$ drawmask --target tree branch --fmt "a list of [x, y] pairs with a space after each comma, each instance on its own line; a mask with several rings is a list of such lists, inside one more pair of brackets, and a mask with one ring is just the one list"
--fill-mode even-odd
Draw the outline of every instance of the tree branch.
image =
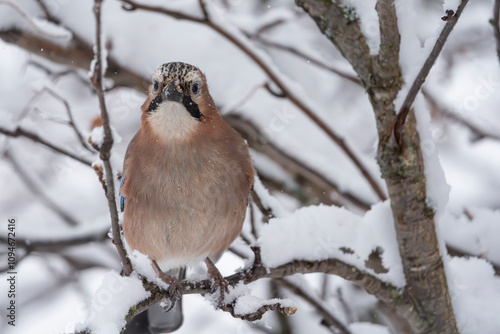
[[328, 327], [332, 327], [335, 329], [335, 333], [351, 334], [351, 331], [338, 319], [319, 301], [301, 288], [297, 285], [286, 279], [280, 279], [275, 280], [281, 285], [285, 287], [295, 294], [302, 298], [314, 307], [323, 318], [323, 322], [324, 321]]
[[375, 113], [379, 142], [377, 158], [383, 177], [387, 184], [399, 248], [402, 260], [406, 283], [404, 291], [398, 298], [404, 300], [398, 305], [388, 304], [409, 321], [416, 333], [430, 333], [457, 334], [458, 331], [437, 240], [433, 208], [428, 207], [423, 160], [419, 136], [414, 115], [410, 114], [407, 124], [407, 133], [401, 146], [393, 135], [396, 116], [393, 104], [402, 84], [399, 66], [399, 51], [400, 39], [394, 1], [390, 0], [378, 0], [376, 8], [379, 17], [380, 41], [380, 50], [377, 56], [371, 56], [367, 44], [358, 24], [356, 15], [337, 2], [326, 2], [319, 0], [296, 0], [297, 4], [302, 7], [317, 23], [319, 28], [332, 42], [352, 65], [366, 89]]
[[[88, 244], [94, 242], [101, 242], [107, 240], [109, 230], [107, 229], [103, 231], [86, 235], [56, 239], [49, 240], [41, 239], [32, 239], [30, 238], [24, 239], [16, 238], [16, 246], [22, 248], [32, 251], [49, 252], [57, 252], [64, 248]], [[4, 237], [0, 237], [0, 243], [7, 244], [7, 239]]]
[[255, 40], [266, 46], [287, 52], [312, 64], [322, 69], [324, 69], [335, 74], [356, 84], [361, 85], [361, 81], [357, 77], [337, 69], [322, 62], [314, 58], [291, 46], [288, 46], [267, 40], [258, 35], [253, 36], [249, 34], [245, 33], [248, 38]]
[[32, 140], [34, 142], [39, 143], [45, 146], [58, 153], [62, 154], [82, 163], [88, 166], [91, 166], [92, 162], [86, 159], [76, 155], [62, 148], [56, 146], [48, 142], [44, 139], [33, 133], [18, 126], [14, 131], [2, 128], [0, 128], [0, 133], [10, 137], [15, 137], [13, 138], [22, 137]]
[[36, 1], [44, 13], [47, 20], [56, 24], [60, 24], [60, 20], [59, 20], [54, 16], [50, 12], [44, 1], [45, 0], [36, 0]]
[[103, 0], [94, 0], [94, 11], [96, 23], [96, 42], [95, 65], [93, 75], [91, 79], [93, 86], [95, 87], [99, 102], [104, 133], [104, 140], [100, 148], [100, 157], [104, 164], [106, 175], [106, 196], [110, 212], [111, 220], [111, 226], [113, 237], [113, 242], [115, 245], [122, 262], [124, 272], [126, 276], [130, 275], [132, 271], [132, 266], [124, 247], [121, 237], [118, 214], [115, 196], [114, 177], [110, 160], [111, 153], [111, 149], [113, 145], [113, 138], [111, 130], [110, 123], [105, 101], [103, 89], [103, 72], [101, 32], [101, 7]]
[[455, 14], [454, 10], [446, 10], [447, 15], [442, 18], [446, 23], [437, 40], [431, 52], [414, 81], [398, 113], [394, 126], [394, 134], [399, 145], [402, 146], [401, 136], [402, 134], [402, 129], [415, 98], [439, 55], [450, 34], [457, 22], [465, 7], [469, 0], [462, 0]]
[[45, 91], [57, 100], [62, 103], [65, 108], [67, 114], [69, 119], [68, 123], [70, 126], [74, 131], [81, 145], [88, 151], [92, 153], [96, 152], [91, 148], [89, 146], [81, 133], [77, 127], [73, 117], [71, 109], [69, 104], [67, 100], [66, 100], [60, 95], [53, 90], [47, 87], [46, 86], [43, 90]]
[[[389, 305], [393, 306], [399, 304], [402, 299], [398, 297], [402, 292], [394, 286], [341, 261], [336, 259], [328, 259], [321, 261], [293, 261], [275, 268], [268, 268], [261, 265], [255, 265], [251, 268], [240, 271], [230, 276], [225, 277], [229, 284], [233, 287], [241, 283], [247, 284], [265, 278], [281, 278], [299, 273], [323, 273], [334, 274], [361, 286], [369, 293], [384, 301]], [[144, 288], [151, 293], [150, 297], [131, 308], [125, 320], [128, 320], [140, 313], [146, 310], [153, 305], [163, 300], [172, 298], [168, 291], [162, 289], [155, 284], [143, 280]], [[181, 282], [183, 287], [183, 294], [205, 294], [212, 292], [212, 284], [210, 280], [192, 281], [185, 280]], [[251, 319], [257, 320], [252, 315]]]

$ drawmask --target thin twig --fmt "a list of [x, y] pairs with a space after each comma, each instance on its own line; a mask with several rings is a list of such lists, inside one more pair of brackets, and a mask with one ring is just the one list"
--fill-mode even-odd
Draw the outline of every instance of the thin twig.
[[12, 166], [19, 177], [30, 191], [36, 195], [45, 206], [46, 206], [62, 219], [62, 221], [71, 226], [76, 226], [80, 224], [70, 215], [61, 208], [47, 196], [45, 192], [29, 177], [27, 172], [23, 168], [21, 164], [13, 157], [9, 150], [6, 150], [4, 153], [5, 158], [9, 161]]
[[401, 148], [402, 145], [401, 138], [403, 126], [410, 111], [417, 94], [425, 81], [429, 73], [440, 53], [450, 34], [457, 22], [465, 7], [469, 0], [462, 0], [455, 14], [452, 9], [446, 11], [447, 16], [442, 18], [446, 23], [437, 40], [432, 50], [414, 81], [397, 115], [394, 126], [394, 135]]
[[487, 132], [472, 123], [465, 118], [454, 112], [447, 109], [447, 108], [440, 106], [438, 102], [435, 97], [424, 88], [423, 87], [422, 93], [425, 98], [432, 108], [442, 114], [446, 117], [451, 119], [468, 128], [475, 136], [474, 140], [480, 140], [486, 138], [496, 140], [500, 140], [500, 135], [493, 132]]
[[361, 85], [361, 82], [358, 77], [344, 72], [326, 64], [320, 61], [309, 55], [307, 55], [301, 51], [291, 46], [288, 46], [278, 43], [267, 40], [259, 36], [253, 36], [246, 34], [250, 39], [254, 39], [264, 45], [280, 50], [290, 53], [320, 68], [324, 69], [333, 73], [358, 85]]
[[290, 19], [285, 19], [281, 18], [271, 22], [265, 24], [259, 27], [255, 30], [254, 36], [259, 36], [275, 28], [287, 23], [291, 21], [295, 21], [300, 17], [305, 15], [303, 12], [299, 11], [294, 11], [293, 15], [295, 15]]
[[329, 275], [324, 274], [322, 277], [321, 294], [320, 296], [323, 301], [326, 301], [327, 299], [330, 286], [329, 285]]
[[[19, 263], [28, 257], [31, 253], [30, 251], [23, 252], [25, 253], [19, 256], [17, 252], [16, 254], [16, 266], [19, 266]], [[8, 264], [3, 267], [0, 268], [0, 274], [4, 273], [8, 271], [11, 271], [11, 265]]]
[[221, 110], [221, 114], [229, 114], [233, 113], [237, 110], [242, 108], [255, 94], [259, 89], [263, 88], [266, 84], [267, 83], [260, 83], [262, 84], [257, 84], [250, 89], [247, 94], [246, 94], [236, 103], [232, 106], [227, 107]]
[[278, 20], [265, 24], [260, 27], [255, 31], [254, 36], [259, 36], [265, 32], [279, 26], [289, 22], [289, 20], [282, 19], [278, 19]]
[[47, 20], [56, 24], [60, 24], [60, 20], [54, 16], [50, 12], [47, 6], [44, 1], [45, 0], [35, 0], [38, 4], [44, 13]]
[[491, 21], [492, 27], [493, 25], [494, 34], [496, 41], [496, 43], [497, 55], [500, 62], [500, 0], [495, 0], [493, 12], [493, 18]]
[[[30, 251], [47, 252], [57, 252], [64, 248], [78, 246], [87, 244], [95, 242], [101, 242], [107, 240], [109, 229], [105, 229], [107, 230], [95, 233], [57, 239], [46, 239], [16, 238], [16, 246], [22, 248], [26, 249]], [[2, 243], [6, 244], [8, 240], [4, 237], [0, 236], [0, 244]]]
[[95, 88], [98, 97], [101, 114], [101, 118], [103, 123], [104, 137], [103, 143], [100, 149], [100, 157], [104, 164], [106, 175], [106, 196], [110, 212], [113, 241], [116, 247], [122, 263], [125, 275], [128, 276], [132, 273], [132, 266], [124, 247], [121, 237], [117, 207], [115, 197], [114, 176], [110, 160], [111, 150], [113, 143], [113, 138], [111, 130], [109, 117], [106, 106], [103, 89], [103, 73], [101, 33], [101, 7], [103, 0], [94, 0], [94, 11], [96, 23], [96, 45], [94, 74], [91, 79], [92, 83]]
[[354, 322], [353, 312], [347, 303], [343, 295], [343, 291], [341, 287], [338, 287], [337, 290], [337, 298], [343, 310], [348, 323], [350, 323]]
[[252, 201], [249, 205], [250, 218], [249, 216], [251, 227], [251, 233], [256, 241], [258, 238], [258, 234], [256, 224], [255, 213], [255, 209], [253, 204]]
[[83, 136], [77, 127], [73, 117], [71, 109], [69, 104], [67, 100], [53, 90], [47, 87], [44, 88], [45, 91], [63, 104], [66, 110], [69, 119], [68, 123], [70, 126], [74, 131], [82, 146], [87, 150], [92, 153], [94, 153], [94, 149], [90, 148]]
[[250, 258], [245, 254], [236, 248], [237, 247], [230, 246], [228, 249], [228, 251], [241, 258], [241, 259], [246, 260]]
[[370, 185], [373, 190], [381, 200], [385, 200], [386, 196], [381, 188], [349, 146], [345, 143], [344, 139], [337, 134], [314, 113], [298, 96], [294, 94], [271, 68], [270, 66], [245, 44], [236, 37], [212, 21], [168, 9], [161, 7], [144, 5], [131, 0], [120, 0], [127, 5], [124, 8], [129, 11], [139, 9], [152, 12], [161, 13], [177, 19], [203, 24], [210, 28], [232, 43], [254, 61], [254, 63], [260, 67], [294, 105], [303, 112], [324, 132], [341, 148], [358, 169]]
[[74, 75], [78, 81], [87, 86], [91, 86], [87, 79], [83, 78], [75, 69], [68, 69], [61, 71], [57, 72], [52, 70], [46, 66], [38, 62], [33, 60], [29, 60], [26, 64], [28, 66], [32, 66], [42, 71], [47, 75], [51, 77], [52, 81], [55, 82], [62, 77], [69, 75]]
[[41, 144], [53, 150], [54, 151], [67, 156], [84, 164], [91, 167], [92, 162], [84, 158], [78, 156], [62, 148], [56, 146], [48, 142], [44, 139], [33, 133], [18, 126], [15, 130], [11, 130], [0, 128], [0, 133], [10, 137], [22, 137], [27, 138], [33, 141]]
[[267, 82], [264, 84], [264, 88], [272, 95], [278, 98], [286, 98], [285, 94], [282, 92], [278, 92], [274, 90], [269, 82]]
[[297, 285], [286, 279], [279, 278], [274, 280], [291, 291], [295, 294], [302, 298], [315, 308], [322, 317], [328, 327], [333, 327], [339, 332], [343, 334], [351, 334], [350, 330], [328, 310], [326, 308], [321, 301], [316, 298], [312, 296]]
[[204, 0], [198, 0], [200, 8], [202, 11], [204, 17], [207, 22], [209, 20], [209, 16], [205, 5]]

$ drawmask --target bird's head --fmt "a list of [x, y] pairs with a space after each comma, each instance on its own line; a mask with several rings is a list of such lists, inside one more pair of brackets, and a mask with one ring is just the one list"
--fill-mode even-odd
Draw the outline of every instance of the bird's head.
[[192, 65], [180, 62], [170, 62], [162, 65], [154, 72], [148, 98], [142, 107], [143, 112], [142, 121], [147, 123], [156, 135], [166, 140], [185, 140], [190, 138], [203, 123], [214, 118], [220, 118], [218, 111], [209, 93], [205, 76], [198, 68]]

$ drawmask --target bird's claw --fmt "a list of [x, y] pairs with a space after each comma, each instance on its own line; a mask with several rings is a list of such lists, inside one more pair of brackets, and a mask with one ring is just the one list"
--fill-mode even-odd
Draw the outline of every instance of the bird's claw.
[[168, 289], [167, 290], [174, 300], [180, 299], [183, 293], [183, 287], [179, 279], [173, 276], [169, 275], [165, 273], [161, 270], [156, 262], [157, 261], [152, 261], [153, 265], [153, 267], [159, 279], [163, 282], [169, 285]]
[[220, 293], [218, 305], [223, 307], [225, 298], [225, 293], [229, 293], [229, 283], [222, 275], [209, 258], [207, 258], [205, 262], [206, 262], [208, 270], [208, 276], [212, 279], [211, 292], [214, 293], [219, 288]]

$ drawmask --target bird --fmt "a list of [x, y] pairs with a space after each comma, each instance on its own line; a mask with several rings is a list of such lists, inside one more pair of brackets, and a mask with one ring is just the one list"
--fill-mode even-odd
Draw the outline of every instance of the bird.
[[[120, 206], [123, 213], [123, 234], [130, 249], [139, 251], [149, 257], [159, 277], [176, 287], [181, 288], [178, 280], [182, 278], [183, 268], [194, 266], [204, 261], [208, 268], [208, 273], [215, 285], [220, 285], [221, 298], [227, 285], [214, 264], [241, 232], [246, 213], [255, 173], [247, 145], [239, 133], [223, 120], [209, 92], [206, 77], [198, 67], [182, 62], [170, 62], [159, 66], [153, 74], [148, 96], [141, 108], [141, 127], [130, 142], [125, 155], [120, 185]], [[147, 323], [149, 333], [166, 333], [177, 329], [183, 322], [181, 306], [179, 301], [173, 310], [165, 314], [159, 306], [148, 309], [147, 322], [144, 315], [134, 324]]]

